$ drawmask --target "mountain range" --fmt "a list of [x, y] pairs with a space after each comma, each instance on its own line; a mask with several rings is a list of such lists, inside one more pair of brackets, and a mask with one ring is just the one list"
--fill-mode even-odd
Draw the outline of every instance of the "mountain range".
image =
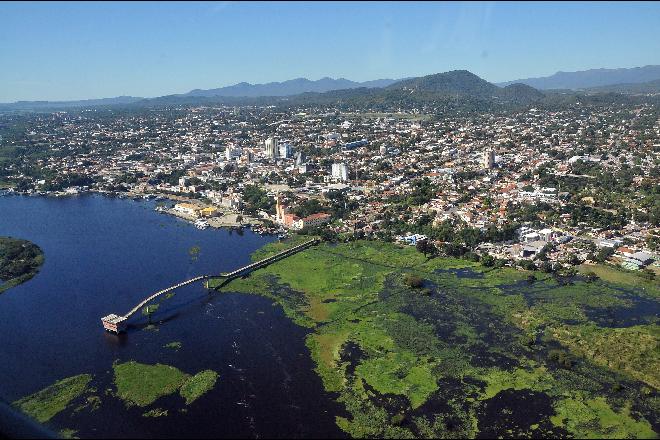
[[631, 94], [660, 92], [660, 66], [646, 66], [632, 69], [595, 69], [577, 72], [559, 72], [548, 77], [532, 78], [496, 84], [491, 83], [466, 70], [458, 70], [419, 77], [396, 80], [386, 79], [362, 82], [356, 82], [344, 78], [334, 79], [326, 77], [315, 81], [299, 78], [287, 81], [262, 84], [241, 83], [230, 86], [206, 90], [196, 89], [186, 93], [145, 99], [131, 96], [75, 101], [21, 101], [9, 104], [0, 104], [0, 111], [32, 111], [101, 106], [150, 106], [174, 104], [224, 103], [229, 105], [286, 103], [295, 104], [329, 104], [344, 102], [367, 104], [394, 104], [403, 105], [433, 102], [439, 99], [450, 99], [482, 104], [527, 104], [541, 100], [549, 93], [563, 90], [567, 93], [577, 90], [591, 94], [612, 93]]
[[264, 84], [251, 84], [246, 82], [242, 82], [231, 86], [206, 90], [196, 89], [184, 94], [174, 96], [229, 97], [252, 97], [273, 96], [273, 97], [298, 95], [302, 93], [311, 92], [321, 93], [334, 90], [359, 88], [363, 87], [370, 88], [380, 88], [388, 86], [398, 81], [393, 79], [382, 79], [363, 82], [357, 82], [342, 78], [336, 79], [325, 77], [315, 81], [304, 78], [298, 78], [291, 80], [280, 82], [272, 82]]
[[558, 72], [550, 76], [533, 78], [520, 79], [497, 84], [503, 86], [515, 83], [520, 83], [525, 84], [540, 90], [559, 89], [579, 90], [621, 84], [635, 84], [644, 83], [660, 79], [660, 65], [648, 65], [643, 67], [610, 69], [592, 69], [583, 71], [571, 72]]

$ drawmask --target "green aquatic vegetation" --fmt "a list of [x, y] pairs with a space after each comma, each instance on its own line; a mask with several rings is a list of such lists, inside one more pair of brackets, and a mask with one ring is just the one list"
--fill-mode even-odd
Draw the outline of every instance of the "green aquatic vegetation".
[[174, 341], [164, 345], [164, 349], [165, 348], [171, 349], [177, 351], [182, 347], [182, 343], [178, 341]]
[[150, 410], [142, 414], [143, 417], [152, 418], [156, 418], [166, 416], [168, 415], [168, 410], [165, 410], [160, 408], [156, 408], [151, 410]]
[[190, 257], [191, 262], [195, 262], [198, 259], [201, 249], [200, 247], [195, 245], [196, 246], [192, 246], [189, 250], [188, 253]]
[[642, 277], [639, 271], [629, 271], [621, 268], [606, 264], [599, 264], [595, 265], [583, 265], [579, 267], [580, 272], [584, 274], [588, 272], [593, 272], [599, 278], [604, 281], [617, 285], [630, 288], [635, 288], [641, 294], [645, 294], [652, 297], [660, 297], [660, 283], [657, 281], [648, 280]]
[[43, 251], [36, 245], [26, 240], [0, 236], [0, 293], [27, 281], [37, 274], [44, 261]]
[[159, 398], [176, 392], [185, 382], [189, 376], [178, 369], [171, 366], [161, 364], [151, 365], [143, 364], [133, 361], [122, 363], [113, 365], [117, 395], [128, 405], [135, 405], [143, 407], [149, 405], [154, 402]]
[[507, 389], [520, 390], [527, 389], [535, 391], [546, 391], [553, 387], [553, 380], [546, 368], [542, 366], [538, 366], [528, 369], [518, 368], [512, 371], [496, 369], [490, 369], [479, 377], [486, 382], [486, 386], [479, 399], [483, 400], [492, 398], [500, 392]]
[[643, 418], [636, 419], [631, 416], [631, 410], [629, 404], [620, 411], [613, 410], [604, 397], [586, 398], [583, 393], [578, 392], [569, 398], [558, 400], [554, 406], [556, 414], [550, 417], [551, 422], [555, 425], [566, 429], [578, 438], [657, 438], [657, 434], [653, 430], [650, 424]]
[[553, 330], [553, 337], [574, 351], [592, 360], [597, 364], [605, 366], [647, 383], [657, 389], [660, 389], [660, 352], [659, 348], [660, 334], [660, 328], [655, 325], [636, 326], [625, 328], [604, 328], [591, 324], [579, 326], [572, 326], [566, 325], [558, 327]]
[[[637, 382], [626, 383], [624, 389], [617, 391], [620, 368], [582, 352], [589, 344], [613, 351], [612, 344], [619, 344], [626, 365], [646, 361], [628, 355], [639, 342], [650, 369], [657, 364], [657, 353], [650, 352], [652, 339], [624, 332], [633, 339], [625, 343], [594, 325], [592, 334], [579, 334], [575, 341], [565, 335], [557, 335], [558, 330], [569, 328], [575, 338], [575, 329], [591, 327], [586, 308], [628, 307], [632, 303], [622, 296], [622, 290], [601, 281], [586, 283], [579, 281], [567, 285], [547, 274], [535, 273], [536, 283], [525, 282], [530, 272], [507, 268], [491, 269], [467, 260], [442, 258], [427, 259], [411, 247], [400, 247], [387, 243], [360, 241], [335, 245], [319, 245], [224, 285], [221, 291], [260, 294], [273, 299], [297, 323], [311, 329], [305, 341], [326, 390], [335, 392], [350, 416], [336, 418], [338, 426], [354, 437], [422, 436], [473, 437], [478, 433], [478, 415], [487, 401], [505, 390], [528, 390], [547, 394], [555, 402], [569, 399], [577, 389], [588, 399], [607, 396], [614, 413], [621, 414], [626, 401], [635, 401], [637, 410], [652, 415], [655, 406], [641, 402], [634, 392]], [[403, 283], [406, 275], [422, 278], [431, 295], [421, 295]], [[551, 426], [548, 413], [520, 432], [540, 434]], [[254, 260], [292, 246], [295, 242], [269, 244], [253, 256]], [[558, 342], [571, 350], [559, 362], [547, 356]], [[455, 405], [446, 414], [427, 409]], [[604, 424], [609, 413], [601, 411], [596, 415]], [[506, 436], [508, 427], [502, 427], [501, 435]], [[641, 333], [652, 334], [649, 326]]]
[[369, 359], [358, 365], [356, 372], [357, 376], [365, 380], [369, 385], [382, 394], [397, 394], [406, 396], [409, 400], [413, 409], [423, 404], [432, 393], [438, 389], [437, 383], [432, 372], [433, 364], [429, 363], [428, 359], [418, 358], [411, 353], [405, 352], [389, 353], [382, 357]]
[[75, 412], [79, 412], [86, 409], [90, 409], [90, 411], [95, 411], [99, 408], [101, 404], [101, 398], [95, 395], [91, 395], [86, 398], [85, 402], [78, 406], [74, 411]]
[[42, 390], [14, 402], [15, 406], [28, 415], [41, 423], [46, 422], [65, 409], [75, 399], [85, 394], [88, 390], [88, 386], [93, 377], [88, 374], [82, 374], [60, 380]]
[[78, 438], [76, 435], [78, 431], [77, 430], [65, 428], [66, 429], [62, 429], [59, 431], [59, 435], [61, 438], [70, 439], [74, 439]]
[[218, 374], [212, 370], [205, 370], [191, 377], [184, 382], [180, 389], [181, 396], [185, 398], [187, 406], [190, 404], [213, 388], [218, 378]]

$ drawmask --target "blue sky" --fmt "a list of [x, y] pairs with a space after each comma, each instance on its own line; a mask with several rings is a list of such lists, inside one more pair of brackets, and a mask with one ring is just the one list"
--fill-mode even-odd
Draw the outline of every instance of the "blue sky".
[[215, 88], [243, 81], [257, 83], [300, 78], [318, 79], [325, 76], [342, 77], [358, 81], [416, 76], [464, 68], [492, 82], [602, 67], [633, 67], [660, 63], [660, 2], [622, 3], [521, 3], [498, 2], [466, 3], [394, 2], [336, 3], [300, 2], [254, 3], [232, 2], [93, 3], [75, 2], [1, 2], [0, 7], [0, 103], [21, 100], [70, 100], [128, 95], [149, 97], [186, 92], [195, 88]]

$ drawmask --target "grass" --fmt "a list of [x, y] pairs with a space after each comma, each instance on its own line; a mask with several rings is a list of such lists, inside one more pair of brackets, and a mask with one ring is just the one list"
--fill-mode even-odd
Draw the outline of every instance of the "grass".
[[[476, 434], [481, 405], [504, 390], [530, 390], [547, 394], [557, 406], [581, 405], [575, 391], [581, 390], [593, 411], [580, 413], [586, 424], [555, 421], [573, 435], [615, 433], [628, 436], [649, 433], [645, 418], [656, 411], [652, 404], [640, 399], [632, 390], [640, 388], [640, 382], [631, 382], [629, 390], [615, 399], [637, 402], [637, 408], [626, 413], [618, 406], [612, 410], [616, 417], [597, 404], [625, 374], [628, 380], [643, 380], [657, 388], [656, 379], [648, 380], [657, 369], [657, 330], [648, 325], [629, 329], [608, 329], [594, 326], [586, 312], [587, 308], [611, 308], [632, 306], [618, 286], [603, 280], [592, 283], [578, 282], [564, 286], [547, 274], [536, 273], [537, 283], [526, 284], [530, 272], [508, 268], [486, 269], [478, 263], [452, 258], [426, 258], [413, 248], [365, 240], [334, 245], [321, 244], [223, 286], [220, 290], [265, 295], [280, 304], [288, 317], [310, 329], [306, 342], [326, 390], [336, 392], [351, 417], [337, 417], [338, 426], [354, 436], [410, 437], [416, 434], [396, 420], [427, 417], [435, 432], [452, 433], [443, 420], [451, 425], [457, 417]], [[540, 334], [567, 347], [573, 355], [586, 357], [569, 371], [545, 360], [545, 347], [535, 339]], [[259, 259], [309, 238], [297, 237], [292, 241], [269, 244], [254, 254], [252, 259]], [[402, 283], [408, 274], [424, 279], [431, 292], [426, 296]], [[451, 404], [454, 412], [443, 414], [419, 413], [431, 401], [431, 408]], [[603, 360], [583, 350], [589, 347], [599, 347], [608, 354]], [[345, 359], [342, 349], [349, 342], [358, 347]], [[569, 325], [571, 337], [556, 334]], [[543, 415], [546, 428], [553, 426], [549, 419], [552, 413]], [[602, 430], [614, 419], [617, 429]], [[633, 365], [645, 364], [634, 373]], [[454, 383], [447, 388], [442, 381]], [[404, 404], [392, 396], [403, 398]]]
[[53, 417], [67, 408], [72, 401], [87, 392], [89, 383], [92, 379], [92, 376], [88, 374], [82, 374], [60, 380], [40, 391], [14, 402], [14, 405], [26, 414], [41, 423], [45, 423]]
[[136, 405], [142, 407], [147, 406], [154, 402], [159, 398], [173, 393], [179, 390], [190, 376], [176, 368], [171, 366], [159, 364], [153, 365], [142, 364], [134, 361], [113, 365], [115, 380], [115, 384], [117, 388], [117, 395], [129, 405]]
[[182, 343], [178, 341], [174, 341], [164, 345], [164, 349], [165, 348], [171, 349], [177, 351], [182, 347]]
[[620, 412], [614, 411], [603, 397], [598, 397], [590, 399], [578, 392], [572, 398], [559, 400], [555, 405], [556, 415], [549, 417], [552, 423], [568, 430], [578, 438], [634, 438], [647, 439], [658, 438], [648, 422], [635, 420], [631, 415], [630, 406], [626, 405]]
[[609, 265], [602, 264], [590, 265], [583, 265], [579, 266], [579, 272], [584, 273], [593, 272], [601, 279], [607, 282], [620, 285], [639, 289], [641, 287], [651, 295], [655, 297], [660, 297], [660, 280], [651, 281], [643, 278], [640, 273]]
[[185, 400], [187, 405], [193, 402], [214, 387], [218, 377], [217, 373], [211, 370], [206, 370], [191, 376], [172, 366], [160, 364], [150, 365], [132, 361], [113, 365], [118, 397], [125, 401], [127, 405], [136, 405], [142, 407], [148, 406], [161, 397], [173, 394], [178, 391]]
[[185, 398], [187, 406], [189, 405], [214, 387], [219, 375], [215, 371], [209, 370], [205, 370], [191, 377], [181, 386], [180, 391], [181, 396]]
[[358, 366], [356, 372], [357, 376], [362, 378], [377, 391], [383, 394], [393, 394], [404, 395], [410, 400], [412, 410], [423, 404], [432, 393], [438, 389], [435, 377], [431, 371], [433, 365], [428, 363], [427, 359], [419, 358], [408, 352], [395, 352], [381, 357], [369, 359]]

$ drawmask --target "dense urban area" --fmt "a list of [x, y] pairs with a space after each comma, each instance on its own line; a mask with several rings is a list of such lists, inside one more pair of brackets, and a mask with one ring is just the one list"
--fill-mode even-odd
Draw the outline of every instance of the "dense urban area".
[[[289, 327], [283, 341], [303, 344], [290, 371], [312, 370], [334, 406], [324, 433], [361, 438], [657, 438], [659, 422], [658, 281], [660, 242], [660, 106], [657, 94], [542, 92], [518, 84], [499, 88], [463, 70], [400, 82], [381, 90], [363, 89], [271, 99], [158, 98], [138, 104], [0, 113], [0, 194], [10, 197], [75, 197], [87, 193], [134, 200], [152, 216], [175, 216], [200, 228], [250, 228], [271, 242], [248, 253], [259, 268], [232, 278], [190, 275], [188, 283], [204, 278], [205, 312], [194, 307], [194, 330], [180, 332], [181, 340], [159, 339], [158, 332], [186, 322], [171, 303], [174, 293], [163, 289], [135, 306], [143, 312], [125, 327], [128, 316], [108, 315], [103, 320], [104, 329], [118, 333], [126, 329], [150, 355], [115, 355], [113, 366], [100, 360], [97, 371], [78, 369], [43, 389], [20, 396], [12, 405], [65, 436], [96, 436], [96, 421], [90, 431], [88, 414], [120, 414], [143, 428], [167, 431], [184, 423], [198, 423], [194, 410], [214, 415], [218, 402], [248, 410], [261, 390], [252, 390], [236, 402], [227, 400], [232, 379], [243, 383], [245, 374], [273, 352], [277, 365], [285, 365], [270, 334], [277, 325], [273, 318], [260, 328], [265, 309], [229, 306], [230, 314], [247, 318], [228, 330], [231, 339], [242, 333], [241, 325], [252, 325], [248, 345], [267, 346], [248, 367], [236, 368], [225, 354], [205, 364], [183, 368], [182, 359], [215, 352], [195, 344], [226, 335], [217, 328], [225, 319], [213, 304], [258, 296], [303, 333], [294, 341]], [[0, 277], [7, 288], [34, 275], [48, 255], [26, 241], [0, 240]], [[294, 383], [285, 367], [282, 388], [288, 400]], [[318, 427], [317, 419], [291, 423], [286, 429]], [[215, 345], [240, 354], [240, 344], [223, 339]], [[190, 267], [205, 250], [196, 244], [188, 250]], [[265, 415], [254, 412], [244, 420], [268, 420], [275, 409], [270, 405]], [[298, 414], [305, 403], [280, 404]], [[170, 233], [162, 223], [155, 234]]]
[[383, 112], [368, 108], [336, 110], [331, 107], [306, 105], [300, 107], [203, 105], [124, 110], [97, 109], [4, 115], [1, 120], [0, 185], [9, 192], [63, 196], [92, 191], [125, 197], [160, 197], [174, 200], [177, 204], [162, 209], [196, 222], [196, 226], [250, 226], [265, 232], [320, 229], [328, 240], [362, 238], [418, 244], [423, 253], [481, 258], [486, 265], [516, 265], [553, 272], [588, 262], [609, 262], [653, 278], [657, 272], [660, 214], [658, 176], [660, 172], [660, 120], [657, 106], [651, 103], [628, 104], [610, 103], [582, 105], [578, 102], [558, 108], [528, 108], [503, 112], [467, 112], [440, 116], [427, 106]]

